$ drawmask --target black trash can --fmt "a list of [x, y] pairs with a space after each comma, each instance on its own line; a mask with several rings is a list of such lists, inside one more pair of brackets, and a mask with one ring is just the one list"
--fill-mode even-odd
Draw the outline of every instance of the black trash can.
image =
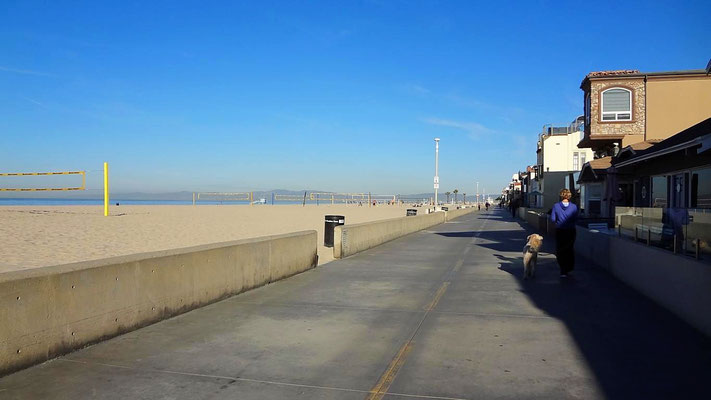
[[417, 214], [417, 210], [415, 209], [407, 209], [407, 214], [405, 215], [410, 216], [416, 216]]
[[326, 215], [325, 218], [324, 243], [324, 246], [329, 247], [333, 247], [334, 243], [334, 228], [340, 225], [344, 225], [345, 221], [345, 216], [339, 215]]

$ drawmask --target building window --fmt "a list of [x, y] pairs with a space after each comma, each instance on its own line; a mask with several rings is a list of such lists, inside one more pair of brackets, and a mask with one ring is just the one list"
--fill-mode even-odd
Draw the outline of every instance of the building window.
[[601, 101], [601, 117], [602, 121], [628, 121], [632, 119], [631, 102], [631, 90], [620, 88], [611, 88], [602, 92]]
[[586, 189], [587, 202], [587, 207], [586, 207], [588, 215], [592, 216], [595, 215], [600, 215], [601, 211], [601, 202], [602, 184], [589, 184]]
[[579, 159], [579, 154], [578, 152], [574, 152], [573, 155], [573, 170], [576, 171], [580, 170]]
[[691, 208], [704, 208], [706, 209], [711, 208], [711, 168], [693, 171], [692, 172], [691, 195]]
[[586, 163], [586, 156], [585, 152], [581, 152], [580, 155], [580, 164], [583, 165]]
[[651, 206], [663, 208], [667, 207], [667, 176], [653, 176], [652, 179], [652, 189]]
[[591, 108], [590, 93], [591, 92], [586, 92], [585, 95], [584, 103], [584, 107], [585, 125], [588, 126], [590, 125]]

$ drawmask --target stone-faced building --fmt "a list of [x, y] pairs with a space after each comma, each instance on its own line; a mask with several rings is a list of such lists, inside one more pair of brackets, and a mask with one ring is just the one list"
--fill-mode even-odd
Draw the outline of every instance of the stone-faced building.
[[583, 138], [577, 147], [593, 149], [597, 158], [615, 154], [621, 149], [629, 145], [641, 142], [657, 143], [694, 124], [711, 117], [711, 78], [705, 70], [673, 71], [665, 72], [643, 73], [636, 70], [619, 70], [613, 71], [590, 72], [582, 81], [581, 88], [584, 92], [584, 105], [585, 127]]

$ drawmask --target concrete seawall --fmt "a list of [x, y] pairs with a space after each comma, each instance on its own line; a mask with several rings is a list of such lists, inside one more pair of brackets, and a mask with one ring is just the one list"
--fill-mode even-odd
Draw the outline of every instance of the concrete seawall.
[[386, 220], [350, 225], [337, 226], [334, 231], [334, 257], [338, 259], [349, 256], [403, 236], [453, 219], [474, 211], [474, 208], [467, 208], [415, 216], [395, 218]]
[[17, 271], [0, 274], [0, 376], [52, 358], [82, 347], [188, 311], [230, 296], [307, 270], [317, 265], [317, 231], [304, 231], [294, 233], [165, 251], [146, 253], [100, 260]]
[[674, 313], [711, 338], [711, 290], [711, 269], [708, 265], [689, 257], [674, 254], [666, 250], [644, 245], [624, 238], [620, 238], [578, 227], [575, 246], [577, 254], [594, 264], [607, 270], [620, 280]]
[[450, 221], [461, 216], [468, 214], [476, 210], [475, 208], [471, 207], [468, 208], [454, 209], [445, 212], [445, 221]]

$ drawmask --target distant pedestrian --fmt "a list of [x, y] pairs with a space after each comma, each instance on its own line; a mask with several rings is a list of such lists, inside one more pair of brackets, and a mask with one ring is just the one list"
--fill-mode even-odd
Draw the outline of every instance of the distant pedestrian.
[[478, 206], [478, 210], [481, 210], [481, 204], [476, 205]]
[[490, 203], [488, 202], [485, 203], [486, 211], [490, 210], [489, 209]]
[[578, 215], [578, 209], [576, 205], [570, 202], [571, 194], [570, 190], [563, 188], [560, 192], [560, 202], [554, 204], [551, 213], [550, 220], [555, 224], [556, 252], [556, 258], [559, 265], [561, 277], [567, 277], [569, 273], [573, 270], [575, 261], [574, 256], [574, 245], [576, 237], [576, 223]]
[[510, 204], [511, 208], [512, 218], [516, 218], [517, 211], [519, 207], [519, 200], [520, 199], [516, 198], [510, 201], [512, 202]]

